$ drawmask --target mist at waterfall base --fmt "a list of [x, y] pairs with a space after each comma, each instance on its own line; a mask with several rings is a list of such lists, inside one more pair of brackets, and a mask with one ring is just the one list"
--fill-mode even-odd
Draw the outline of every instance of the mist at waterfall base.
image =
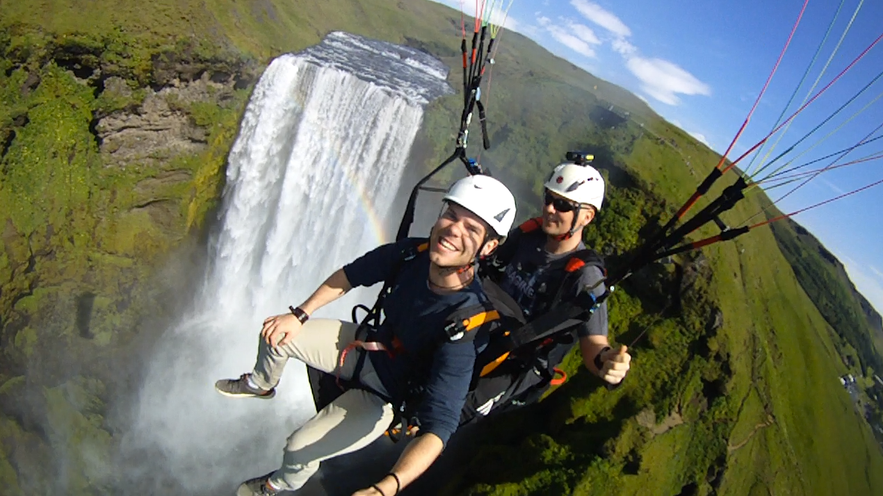
[[[237, 377], [253, 367], [262, 320], [304, 300], [333, 270], [391, 238], [401, 213], [390, 211], [427, 101], [451, 91], [445, 82], [447, 68], [422, 52], [335, 32], [318, 45], [298, 54], [281, 56], [272, 62], [255, 87], [228, 160], [227, 183], [217, 224], [208, 251], [208, 266], [204, 284], [191, 310], [163, 335], [150, 356], [143, 357], [147, 364], [140, 391], [131, 402], [131, 426], [123, 438], [120, 458], [124, 494], [232, 494], [239, 482], [279, 468], [287, 435], [315, 412], [303, 364], [290, 360], [274, 400], [232, 399], [218, 394], [213, 386], [216, 379]], [[373, 302], [376, 289], [353, 292], [313, 316], [349, 319], [352, 304]]]

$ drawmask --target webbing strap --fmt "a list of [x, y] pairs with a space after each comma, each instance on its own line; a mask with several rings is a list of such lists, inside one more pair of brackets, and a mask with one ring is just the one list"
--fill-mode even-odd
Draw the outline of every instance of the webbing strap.
[[[338, 363], [338, 369], [335, 375], [337, 385], [341, 387], [341, 380], [340, 373], [343, 368], [346, 358], [350, 351], [357, 348], [360, 348], [367, 351], [386, 351], [391, 357], [392, 354], [383, 343], [359, 340], [355, 340], [348, 345], [342, 350]], [[361, 369], [361, 367], [357, 367], [357, 369]]]
[[491, 362], [485, 365], [482, 369], [480, 373], [480, 377], [486, 376], [492, 372], [500, 365], [509, 357], [510, 353], [509, 350], [501, 355]]
[[469, 332], [477, 328], [486, 323], [500, 319], [499, 311], [493, 310], [491, 311], [485, 311], [463, 320], [462, 322], [465, 331]]
[[551, 310], [512, 332], [507, 338], [509, 342], [509, 349], [514, 350], [522, 346], [550, 337], [570, 328], [579, 323], [592, 314], [595, 310], [609, 296], [609, 291], [597, 297], [589, 291], [583, 291], [573, 300], [560, 303]]

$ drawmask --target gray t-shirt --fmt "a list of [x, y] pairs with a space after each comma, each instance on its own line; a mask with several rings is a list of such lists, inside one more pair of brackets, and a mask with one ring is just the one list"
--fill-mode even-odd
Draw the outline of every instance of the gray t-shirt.
[[[551, 254], [545, 250], [546, 237], [541, 230], [520, 236], [514, 254], [505, 269], [498, 285], [517, 302], [529, 321], [546, 312], [560, 289], [565, 300], [576, 296], [583, 287], [592, 287], [605, 277], [600, 268], [587, 264], [581, 268], [579, 280], [568, 287], [559, 288], [564, 275], [563, 263], [554, 263], [571, 257], [573, 252], [562, 254]], [[587, 322], [580, 324], [577, 329], [577, 336], [602, 335], [606, 337], [608, 324], [606, 303], [602, 303], [595, 311]], [[606, 286], [602, 283], [593, 289], [594, 296], [599, 296], [605, 292]], [[576, 250], [587, 249], [581, 242]]]

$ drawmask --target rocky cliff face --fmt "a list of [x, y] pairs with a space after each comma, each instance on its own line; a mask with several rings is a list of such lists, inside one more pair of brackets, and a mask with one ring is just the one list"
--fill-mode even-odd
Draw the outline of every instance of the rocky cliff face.
[[[143, 58], [137, 68], [129, 58], [114, 58], [109, 40], [80, 37], [45, 38], [23, 49], [5, 31], [0, 33], [0, 232], [0, 440], [0, 484], [13, 495], [28, 489], [43, 493], [83, 494], [93, 492], [111, 455], [113, 422], [103, 417], [111, 398], [132, 379], [107, 363], [137, 360], [136, 348], [150, 343], [149, 324], [172, 312], [186, 291], [187, 274], [198, 261], [183, 257], [171, 270], [156, 272], [169, 256], [199, 242], [201, 222], [216, 200], [223, 178], [223, 165], [256, 71], [249, 60], [178, 55], [172, 58], [161, 52]], [[78, 475], [62, 479], [51, 476], [64, 470]], [[81, 449], [95, 455], [88, 461], [78, 455]]]
[[[141, 103], [96, 118], [95, 129], [103, 162], [108, 166], [122, 166], [141, 163], [153, 164], [165, 162], [176, 156], [198, 154], [205, 151], [208, 145], [206, 122], [198, 123], [189, 111], [194, 105], [222, 105], [232, 100], [237, 86], [242, 84], [242, 79], [223, 73], [211, 74], [207, 70], [196, 80], [169, 79], [166, 85], [157, 90], [151, 87], [140, 89]], [[103, 92], [113, 98], [132, 100], [136, 92], [121, 78], [111, 77], [105, 83]]]
[[[199, 101], [212, 101], [206, 90], [207, 77], [196, 82], [164, 88], [158, 92], [149, 89], [141, 104], [130, 111], [119, 111], [99, 119], [95, 128], [99, 140], [102, 157], [106, 165], [124, 165], [132, 163], [153, 163], [183, 154], [194, 154], [203, 151], [206, 146], [206, 133], [204, 128], [195, 125], [186, 113], [173, 107], [169, 102], [189, 104]], [[109, 81], [105, 91], [113, 91], [123, 97], [131, 97], [132, 92], [122, 80]]]

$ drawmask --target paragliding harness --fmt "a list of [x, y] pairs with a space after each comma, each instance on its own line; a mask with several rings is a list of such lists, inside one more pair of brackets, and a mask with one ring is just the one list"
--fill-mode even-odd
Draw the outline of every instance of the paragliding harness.
[[527, 220], [514, 230], [498, 252], [481, 267], [481, 281], [486, 294], [504, 318], [501, 325], [492, 330], [488, 346], [481, 352], [477, 360], [474, 379], [461, 414], [461, 426], [491, 413], [504, 411], [537, 401], [550, 387], [562, 384], [567, 378], [566, 373], [557, 367], [577, 342], [573, 331], [577, 325], [588, 319], [601, 302], [593, 293], [591, 288], [584, 288], [575, 297], [569, 298], [569, 292], [577, 285], [584, 267], [597, 267], [606, 275], [604, 263], [600, 256], [590, 249], [579, 250], [552, 262], [547, 270], [551, 277], [546, 283], [546, 291], [540, 296], [544, 301], [537, 306], [546, 312], [528, 322], [515, 300], [497, 285], [504, 267], [509, 264], [522, 238], [526, 236], [546, 236], [541, 229], [541, 218]]
[[[412, 243], [402, 250], [399, 260], [386, 280], [372, 308], [360, 304], [355, 306], [352, 313], [353, 322], [359, 324], [354, 341], [340, 355], [341, 366], [351, 350], [358, 348], [366, 352], [359, 353], [352, 378], [347, 380], [337, 376], [309, 369], [314, 400], [317, 410], [324, 408], [346, 390], [360, 389], [372, 392], [391, 404], [396, 414], [388, 433], [393, 440], [398, 440], [399, 425], [413, 426], [418, 423], [413, 417], [415, 407], [419, 402], [423, 387], [419, 384], [408, 384], [403, 393], [396, 396], [386, 395], [360, 383], [358, 379], [365, 364], [369, 352], [386, 352], [393, 358], [412, 351], [406, 350], [395, 336], [388, 345], [377, 340], [374, 334], [382, 322], [384, 302], [392, 290], [405, 264], [409, 263], [428, 250], [429, 243], [424, 239], [414, 239]], [[464, 342], [474, 339], [479, 332], [489, 332], [501, 324], [501, 315], [492, 303], [485, 302], [457, 309], [445, 318], [436, 346], [418, 352], [428, 360], [437, 347], [449, 342]], [[359, 321], [358, 310], [364, 310], [367, 314]]]
[[[517, 303], [496, 284], [491, 274], [484, 274], [494, 270], [488, 262], [480, 273], [482, 287], [490, 302], [457, 309], [447, 317], [438, 341], [438, 347], [448, 342], [471, 340], [480, 332], [488, 332], [489, 342], [477, 358], [472, 382], [461, 415], [461, 425], [496, 411], [501, 411], [538, 400], [550, 386], [563, 383], [567, 376], [556, 367], [575, 344], [572, 331], [578, 322], [576, 315], [591, 313], [595, 304], [594, 295], [583, 301], [560, 301], [564, 289], [573, 286], [582, 267], [589, 265], [604, 269], [603, 262], [592, 250], [580, 250], [560, 260], [552, 269], [563, 276], [556, 282], [551, 312], [530, 324], [525, 319]], [[414, 418], [415, 407], [419, 404], [422, 390], [419, 384], [409, 385], [399, 397], [389, 397], [358, 383], [358, 378], [369, 353], [359, 353], [353, 379], [347, 380], [310, 369], [311, 381], [317, 410], [325, 407], [345, 390], [352, 389], [368, 390], [392, 404], [396, 415], [388, 433], [393, 440], [397, 440], [402, 426], [417, 426], [420, 420]], [[413, 244], [404, 249], [397, 265], [385, 282], [372, 308], [357, 304], [353, 309], [353, 321], [359, 323], [355, 341], [342, 354], [342, 362], [352, 348], [385, 352], [393, 356], [407, 352], [395, 338], [389, 347], [374, 340], [373, 334], [381, 322], [384, 303], [403, 267], [428, 249], [428, 242], [416, 240]], [[508, 242], [515, 246], [520, 236], [539, 231], [540, 220], [532, 219], [513, 232]], [[356, 314], [363, 309], [367, 314], [359, 321]], [[554, 312], [557, 307], [563, 307], [571, 312]], [[422, 352], [431, 360], [431, 349]], [[506, 262], [495, 257], [496, 264]]]

